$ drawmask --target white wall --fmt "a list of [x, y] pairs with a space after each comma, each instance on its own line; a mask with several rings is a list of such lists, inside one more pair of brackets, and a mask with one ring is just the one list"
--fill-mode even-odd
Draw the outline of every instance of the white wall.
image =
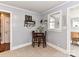
[[[4, 10], [12, 12], [12, 47], [15, 47], [20, 45], [25, 44], [29, 42], [31, 42], [32, 37], [31, 36], [31, 31], [35, 29], [39, 24], [40, 17], [40, 13], [39, 15], [38, 13], [26, 10], [21, 10], [17, 8], [11, 7], [5, 6], [7, 5], [0, 4], [0, 10]], [[32, 19], [36, 21], [36, 26], [30, 29], [24, 27], [25, 14], [26, 15], [30, 15], [34, 18]]]
[[[47, 40], [49, 40], [47, 41], [55, 45], [64, 49], [67, 49], [67, 29], [63, 29], [62, 32], [58, 32], [50, 31], [48, 29], [48, 35], [47, 33], [48, 37]], [[79, 4], [79, 2], [77, 1], [75, 2], [68, 2], [60, 6], [58, 6], [58, 7], [53, 9], [52, 7], [52, 9], [47, 11], [42, 14], [43, 17], [49, 15], [47, 14], [52, 13], [59, 10], [62, 10], [62, 15], [63, 13], [62, 18], [62, 27], [67, 27], [67, 8], [73, 5], [78, 4]]]

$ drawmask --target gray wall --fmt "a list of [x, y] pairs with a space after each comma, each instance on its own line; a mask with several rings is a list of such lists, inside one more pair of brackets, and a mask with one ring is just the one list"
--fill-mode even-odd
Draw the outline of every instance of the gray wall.
[[[6, 10], [12, 12], [12, 47], [15, 47], [20, 45], [25, 44], [29, 42], [31, 42], [32, 36], [31, 38], [32, 34], [31, 36], [31, 31], [35, 29], [37, 26], [38, 28], [40, 18], [40, 14], [38, 14], [38, 13], [26, 10], [25, 12], [25, 10], [21, 10], [14, 8], [6, 6], [3, 6], [1, 3], [0, 5], [0, 10]], [[36, 22], [36, 26], [32, 28], [28, 28], [30, 29], [24, 27], [25, 14], [28, 15], [32, 15], [33, 16], [33, 20], [37, 21]]]
[[62, 10], [62, 15], [63, 13], [62, 18], [62, 28], [63, 28], [61, 32], [49, 31], [48, 29], [48, 35], [47, 33], [48, 37], [47, 38], [48, 42], [49, 42], [64, 49], [67, 49], [67, 29], [63, 27], [67, 27], [67, 22], [66, 24], [67, 20], [67, 8], [73, 5], [78, 4], [79, 4], [79, 2], [75, 1], [77, 2], [68, 2], [54, 9], [52, 9], [48, 11], [43, 13], [42, 15], [43, 17], [49, 15], [47, 14], [52, 13], [59, 10]]
[[[15, 46], [21, 45], [26, 43], [31, 42], [32, 37], [31, 36], [31, 31], [35, 29], [35, 28], [39, 26], [39, 22], [41, 17], [40, 18], [40, 14], [38, 14], [38, 13], [26, 10], [25, 12], [25, 10], [21, 10], [14, 8], [6, 6], [4, 6], [0, 4], [0, 9], [3, 10], [11, 11], [12, 13], [12, 47], [17, 47]], [[62, 32], [60, 32], [48, 31], [48, 42], [52, 42], [51, 43], [60, 47], [64, 49], [68, 48], [67, 47], [67, 30], [65, 29], [63, 29]], [[66, 23], [67, 18], [66, 20], [67, 15], [66, 17], [67, 12], [66, 14], [67, 10], [67, 8], [71, 6], [79, 3], [79, 2], [68, 2], [68, 3], [58, 7], [52, 10], [52, 9], [49, 11], [48, 11], [41, 15], [42, 17], [46, 16], [50, 13], [54, 12], [58, 10], [62, 10], [63, 16], [61, 17], [63, 17], [62, 21], [63, 19], [62, 23], [63, 25], [61, 26], [66, 27], [67, 24]], [[37, 21], [36, 22], [36, 26], [35, 27], [30, 29], [29, 27], [29, 29], [24, 27], [24, 22], [25, 16], [24, 18], [25, 14], [32, 15], [33, 16], [33, 20]]]

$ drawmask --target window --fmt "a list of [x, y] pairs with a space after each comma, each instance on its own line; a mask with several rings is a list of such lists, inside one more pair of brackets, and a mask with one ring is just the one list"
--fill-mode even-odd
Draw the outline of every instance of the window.
[[61, 11], [59, 11], [52, 13], [48, 14], [48, 30], [61, 31], [62, 27], [62, 15]]
[[49, 22], [49, 28], [51, 29], [55, 29], [55, 19], [52, 17], [50, 17]]

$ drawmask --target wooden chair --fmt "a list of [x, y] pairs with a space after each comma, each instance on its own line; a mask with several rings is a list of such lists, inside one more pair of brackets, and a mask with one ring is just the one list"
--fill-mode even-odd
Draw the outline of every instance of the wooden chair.
[[71, 32], [72, 44], [77, 44], [78, 41], [79, 43], [79, 32]]
[[32, 45], [34, 48], [35, 44], [37, 44], [39, 48], [40, 44], [43, 44], [43, 47], [46, 47], [46, 30], [45, 33], [37, 33], [33, 31], [32, 32]]
[[0, 46], [1, 44], [1, 38], [0, 40]]
[[1, 44], [1, 32], [0, 34], [0, 46]]
[[46, 41], [47, 30], [46, 32], [45, 30], [44, 41], [44, 45], [47, 46]]

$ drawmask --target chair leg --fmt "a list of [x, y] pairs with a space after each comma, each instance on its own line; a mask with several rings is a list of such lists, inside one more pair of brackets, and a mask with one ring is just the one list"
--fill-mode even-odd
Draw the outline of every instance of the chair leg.
[[40, 44], [38, 41], [38, 46], [39, 48]]
[[38, 48], [40, 45], [40, 39], [38, 39]]
[[43, 41], [43, 48], [45, 48], [45, 41]]
[[46, 42], [44, 42], [44, 46], [46, 47]]
[[32, 45], [34, 48], [35, 45], [33, 41]]
[[45, 44], [43, 42], [43, 48], [45, 48]]
[[47, 47], [46, 42], [46, 40], [43, 40], [43, 48], [46, 47]]
[[45, 41], [45, 47], [47, 47], [46, 40]]

